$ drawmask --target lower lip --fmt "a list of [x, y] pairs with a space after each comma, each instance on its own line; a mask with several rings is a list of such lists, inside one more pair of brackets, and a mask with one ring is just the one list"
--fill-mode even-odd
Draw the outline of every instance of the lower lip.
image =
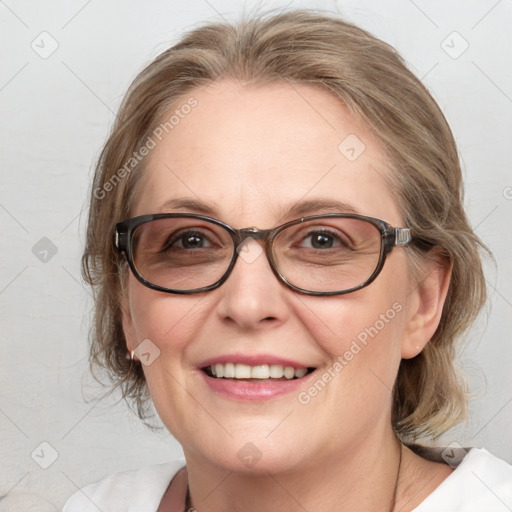
[[284, 381], [278, 380], [272, 380], [256, 382], [243, 380], [219, 378], [215, 378], [208, 376], [205, 372], [200, 371], [207, 386], [215, 393], [234, 400], [247, 401], [263, 401], [272, 399], [292, 393], [297, 393], [314, 372], [311, 373], [301, 378]]

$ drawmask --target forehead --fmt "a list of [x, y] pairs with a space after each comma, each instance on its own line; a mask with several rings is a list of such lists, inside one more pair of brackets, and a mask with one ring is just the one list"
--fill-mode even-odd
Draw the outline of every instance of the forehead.
[[[204, 212], [233, 224], [266, 226], [273, 224], [291, 209], [297, 210], [302, 201], [312, 205], [315, 201], [344, 203], [349, 210], [381, 218], [397, 225], [400, 218], [397, 206], [386, 180], [389, 170], [379, 143], [368, 128], [354, 118], [337, 98], [321, 89], [302, 84], [279, 83], [257, 86], [223, 80], [204, 89], [195, 89], [175, 105], [163, 122], [172, 120], [154, 139], [156, 144], [146, 159], [137, 199], [134, 215], [192, 208], [172, 205], [203, 202]], [[182, 108], [184, 104], [194, 105], [193, 108]]]

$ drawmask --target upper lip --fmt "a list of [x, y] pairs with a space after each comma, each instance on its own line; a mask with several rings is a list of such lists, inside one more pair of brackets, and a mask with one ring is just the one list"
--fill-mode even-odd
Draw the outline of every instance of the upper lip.
[[200, 369], [218, 364], [234, 363], [235, 364], [245, 364], [250, 366], [269, 365], [276, 365], [289, 366], [296, 369], [303, 368], [309, 368], [313, 366], [306, 363], [302, 363], [294, 360], [278, 356], [267, 354], [227, 354], [207, 359], [198, 365]]

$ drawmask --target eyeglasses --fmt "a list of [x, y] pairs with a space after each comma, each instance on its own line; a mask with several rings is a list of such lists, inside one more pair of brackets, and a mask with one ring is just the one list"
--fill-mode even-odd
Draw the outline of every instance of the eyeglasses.
[[382, 269], [387, 255], [396, 246], [406, 246], [412, 239], [409, 228], [394, 228], [381, 219], [351, 214], [324, 214], [300, 218], [271, 229], [262, 230], [254, 228], [236, 229], [216, 219], [196, 214], [154, 214], [140, 216], [125, 220], [116, 225], [115, 244], [119, 252], [124, 253], [135, 277], [147, 287], [164, 292], [178, 294], [191, 294], [209, 291], [221, 286], [229, 277], [239, 256], [250, 264], [246, 244], [252, 240], [263, 241], [267, 259], [275, 276], [289, 288], [300, 293], [319, 296], [340, 295], [358, 290], [373, 282]]

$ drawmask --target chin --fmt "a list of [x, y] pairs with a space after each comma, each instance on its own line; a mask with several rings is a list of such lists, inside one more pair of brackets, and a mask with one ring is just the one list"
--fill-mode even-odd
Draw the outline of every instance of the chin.
[[297, 454], [283, 451], [278, 452], [263, 448], [261, 449], [252, 442], [246, 442], [239, 450], [234, 449], [227, 457], [223, 455], [218, 463], [224, 468], [229, 471], [248, 476], [268, 476], [268, 474], [281, 474], [291, 471], [299, 465], [299, 461], [295, 459]]
[[[194, 445], [192, 457], [202, 459], [203, 463], [211, 464], [227, 471], [241, 474], [257, 476], [267, 475], [268, 473], [275, 474], [291, 471], [302, 463], [306, 454], [302, 450], [298, 450], [296, 446], [304, 446], [300, 440], [294, 440], [293, 436], [288, 436], [285, 441], [284, 436], [276, 436], [275, 441], [264, 438], [269, 432], [260, 433], [258, 429], [254, 429], [250, 436], [244, 435], [234, 435], [227, 440], [225, 435], [221, 441], [217, 436], [216, 441], [204, 436], [194, 442], [189, 443], [189, 446]], [[188, 454], [185, 446], [184, 451], [188, 462]]]

